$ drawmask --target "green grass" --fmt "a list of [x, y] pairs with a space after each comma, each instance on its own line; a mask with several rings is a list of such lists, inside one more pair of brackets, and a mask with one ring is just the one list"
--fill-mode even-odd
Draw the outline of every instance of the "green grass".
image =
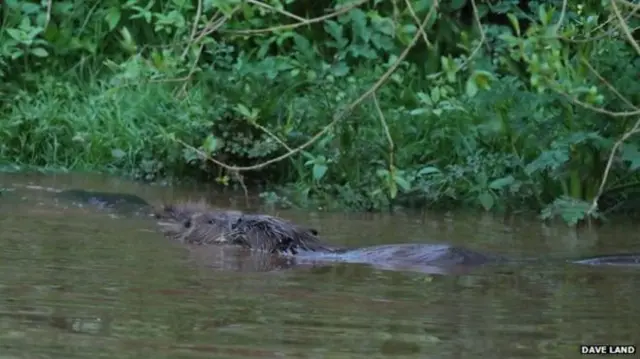
[[24, 166], [69, 171], [101, 171], [125, 173], [143, 176], [166, 172], [179, 172], [185, 165], [182, 155], [184, 149], [172, 138], [193, 139], [202, 136], [211, 125], [210, 119], [206, 119], [201, 92], [193, 88], [185, 99], [177, 100], [171, 87], [160, 83], [149, 83], [131, 86], [115, 87], [105, 82], [96, 82], [79, 85], [53, 78], [46, 78], [35, 93], [22, 92], [15, 96], [13, 103], [0, 122], [0, 161], [20, 167]]

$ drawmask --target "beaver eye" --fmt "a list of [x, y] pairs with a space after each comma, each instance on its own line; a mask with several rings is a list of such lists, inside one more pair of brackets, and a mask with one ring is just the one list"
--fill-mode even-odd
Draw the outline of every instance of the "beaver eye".
[[209, 224], [213, 224], [211, 225], [215, 224], [215, 220], [213, 219], [211, 219], [206, 222]]
[[186, 228], [190, 228], [192, 224], [191, 220], [190, 219], [188, 220], [184, 223], [184, 227]]

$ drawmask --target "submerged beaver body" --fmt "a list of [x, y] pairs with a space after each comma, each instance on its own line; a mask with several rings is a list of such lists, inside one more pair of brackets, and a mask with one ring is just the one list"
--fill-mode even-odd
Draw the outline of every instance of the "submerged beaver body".
[[88, 205], [112, 211], [123, 215], [142, 214], [149, 214], [151, 207], [149, 203], [137, 195], [125, 193], [95, 191], [78, 189], [69, 189], [60, 191], [56, 194], [56, 198], [80, 205]]
[[[323, 243], [316, 230], [300, 226], [280, 218], [266, 215], [247, 214], [235, 211], [215, 211], [202, 204], [168, 205], [156, 213], [160, 227], [166, 236], [186, 244], [193, 245], [207, 244], [232, 245], [268, 254], [294, 258], [295, 262], [301, 264], [313, 263], [342, 262], [370, 264], [380, 268], [438, 273], [457, 271], [456, 269], [475, 267], [490, 263], [516, 263], [503, 257], [480, 253], [465, 248], [444, 244], [404, 244], [382, 245], [360, 248], [344, 248]], [[599, 265], [640, 265], [640, 254], [623, 254], [589, 258], [571, 261], [578, 264]]]

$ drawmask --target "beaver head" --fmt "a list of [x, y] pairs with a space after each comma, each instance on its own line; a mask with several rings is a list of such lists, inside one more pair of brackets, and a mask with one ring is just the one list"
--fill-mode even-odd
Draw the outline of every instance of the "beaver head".
[[332, 251], [332, 249], [320, 243], [317, 230], [298, 226], [283, 219], [266, 215], [245, 214], [238, 211], [226, 211], [214, 210], [201, 203], [165, 206], [155, 213], [159, 225], [165, 236], [184, 243], [195, 244], [230, 244], [267, 252], [287, 254], [296, 254], [300, 251]]
[[186, 203], [188, 204], [167, 205], [156, 211], [155, 216], [158, 220], [158, 224], [163, 234], [167, 237], [184, 243], [197, 244], [228, 243], [227, 236], [232, 230], [233, 226], [238, 220], [242, 216], [242, 212], [232, 211], [225, 211], [213, 210], [202, 203]]
[[165, 205], [155, 209], [154, 216], [159, 220], [183, 222], [187, 220], [192, 216], [198, 213], [204, 213], [212, 210], [205, 202], [199, 201], [201, 202], [191, 202]]

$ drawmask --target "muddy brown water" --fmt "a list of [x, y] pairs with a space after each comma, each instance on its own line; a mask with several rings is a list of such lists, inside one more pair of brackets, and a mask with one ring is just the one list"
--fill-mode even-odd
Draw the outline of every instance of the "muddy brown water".
[[[102, 176], [54, 175], [0, 175], [0, 188], [10, 189], [0, 197], [0, 358], [466, 358], [579, 358], [579, 344], [640, 344], [640, 269], [580, 266], [555, 262], [517, 265], [506, 268], [483, 268], [464, 275], [436, 276], [419, 273], [383, 271], [362, 265], [333, 264], [321, 267], [268, 272], [218, 270], [207, 265], [207, 256], [193, 256], [184, 248], [161, 237], [148, 217], [119, 218], [91, 207], [80, 207], [57, 202], [46, 189], [78, 188], [133, 193], [155, 203], [205, 196], [218, 206], [236, 208], [242, 201], [201, 188], [183, 189], [144, 185]], [[400, 242], [446, 242], [516, 257], [575, 257], [640, 249], [640, 233], [634, 223], [615, 223], [602, 228], [576, 231], [562, 226], [544, 225], [535, 220], [509, 220], [488, 215], [453, 213], [433, 213], [418, 215], [352, 214], [288, 211], [270, 212], [318, 228], [328, 241], [356, 246]]]

